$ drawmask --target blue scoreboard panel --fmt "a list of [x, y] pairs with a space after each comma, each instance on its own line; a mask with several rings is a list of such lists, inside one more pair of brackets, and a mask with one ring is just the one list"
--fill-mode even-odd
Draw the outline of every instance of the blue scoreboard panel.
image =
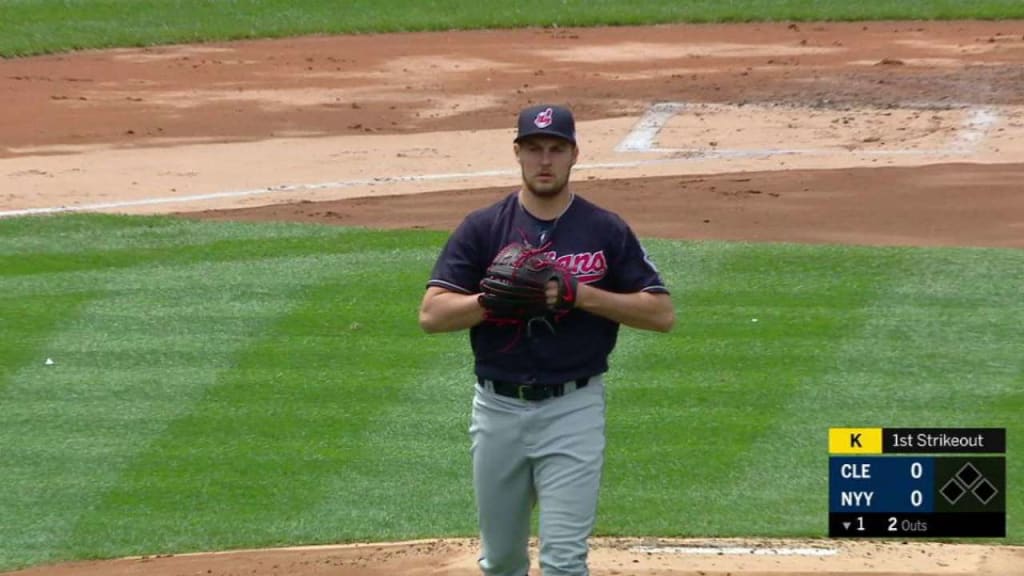
[[910, 537], [1005, 537], [1006, 483], [1006, 429], [986, 428], [959, 429], [939, 428], [832, 428], [829, 432], [829, 536], [849, 538]]

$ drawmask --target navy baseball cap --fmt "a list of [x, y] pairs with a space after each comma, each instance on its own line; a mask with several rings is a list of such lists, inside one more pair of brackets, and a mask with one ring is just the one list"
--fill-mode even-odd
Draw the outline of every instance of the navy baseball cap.
[[538, 135], [545, 135], [564, 139], [575, 145], [576, 139], [575, 121], [572, 112], [566, 108], [554, 105], [539, 105], [526, 108], [520, 112], [518, 120], [518, 131], [515, 142], [519, 142], [525, 138]]

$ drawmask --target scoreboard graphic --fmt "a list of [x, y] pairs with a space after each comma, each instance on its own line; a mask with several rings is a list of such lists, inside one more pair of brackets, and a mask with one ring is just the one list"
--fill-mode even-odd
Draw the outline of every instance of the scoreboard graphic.
[[829, 436], [829, 536], [846, 538], [923, 537], [1006, 537], [1006, 434], [1003, 428], [830, 428]]

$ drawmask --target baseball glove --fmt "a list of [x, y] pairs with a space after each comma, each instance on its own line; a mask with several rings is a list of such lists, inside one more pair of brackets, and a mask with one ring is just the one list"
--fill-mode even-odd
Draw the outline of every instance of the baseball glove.
[[[526, 244], [516, 242], [505, 246], [496, 256], [487, 269], [480, 283], [481, 293], [478, 299], [488, 318], [516, 319], [527, 320], [553, 312], [557, 315], [566, 313], [576, 305], [577, 280], [569, 270], [544, 251], [544, 247], [536, 248]], [[557, 300], [552, 306], [547, 303], [547, 285], [553, 281], [557, 286]]]

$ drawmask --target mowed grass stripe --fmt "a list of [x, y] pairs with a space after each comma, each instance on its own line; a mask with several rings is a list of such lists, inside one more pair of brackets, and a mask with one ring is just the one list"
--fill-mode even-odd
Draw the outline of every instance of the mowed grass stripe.
[[477, 533], [470, 459], [469, 418], [474, 391], [473, 361], [466, 333], [425, 335], [416, 343], [428, 362], [396, 384], [394, 399], [376, 421], [369, 424], [364, 440], [369, 457], [362, 468], [337, 477], [318, 509], [329, 517], [346, 520], [346, 525], [359, 532], [350, 536], [386, 540], [448, 536], [471, 536]]
[[[0, 565], [7, 567], [56, 559], [475, 532], [466, 437], [472, 367], [466, 334], [424, 336], [415, 324], [416, 309], [443, 233], [398, 234], [308, 226], [189, 223], [162, 240], [196, 245], [193, 263], [147, 259], [135, 267], [102, 267], [97, 271], [0, 275], [4, 291], [99, 294], [54, 334], [59, 370], [74, 366], [74, 374], [22, 367], [0, 393], [1, 509], [15, 511], [0, 528]], [[1013, 423], [1022, 408], [1021, 307], [1015, 273], [1022, 263], [1020, 251], [886, 249], [651, 242], [650, 247], [674, 291], [681, 324], [670, 336], [623, 330], [609, 386], [609, 463], [598, 529], [601, 534], [750, 534], [752, 513], [771, 516], [765, 534], [821, 532], [824, 494], [813, 493], [825, 447], [808, 434], [835, 415], [855, 415], [855, 408], [830, 404], [835, 387], [855, 401], [856, 388], [843, 388], [848, 372], [894, 398], [892, 410], [924, 395], [908, 385], [956, 389], [959, 369], [993, 421]], [[56, 252], [91, 254], [88, 227], [56, 218], [28, 235], [53, 236]], [[102, 219], [94, 229], [97, 244], [123, 233], [125, 245], [137, 242], [130, 229]], [[797, 475], [778, 495], [765, 495], [758, 481], [781, 473]], [[237, 262], [201, 249], [244, 237], [248, 242], [231, 247]], [[1024, 517], [1024, 505], [1010, 498], [1011, 535]], [[953, 414], [946, 404], [921, 405], [922, 416]], [[774, 524], [775, 513], [795, 505], [792, 523]], [[790, 432], [800, 441], [771, 447], [770, 439]], [[312, 251], [302, 240], [324, 247], [324, 254], [294, 257]], [[944, 382], [930, 380], [935, 369], [954, 374]], [[813, 406], [820, 423], [801, 414]], [[1022, 478], [1010, 459], [1011, 482]], [[125, 249], [111, 241], [100, 252]], [[53, 382], [30, 375], [65, 376]]]
[[[119, 556], [124, 554], [219, 549], [375, 537], [383, 527], [362, 512], [380, 506], [360, 490], [346, 489], [348, 479], [366, 476], [377, 482], [386, 481], [373, 466], [376, 456], [366, 437], [374, 420], [380, 418], [399, 394], [400, 383], [417, 377], [433, 357], [418, 345], [422, 336], [416, 322], [415, 310], [434, 250], [426, 251], [385, 252], [363, 251], [356, 255], [324, 257], [303, 271], [279, 270], [281, 282], [294, 282], [308, 274], [322, 277], [298, 296], [290, 310], [279, 310], [276, 319], [234, 356], [232, 368], [133, 459], [117, 485], [111, 487], [87, 517], [80, 518], [66, 553], [73, 555]], [[318, 506], [331, 495], [341, 504], [331, 514]], [[389, 277], [393, 293], [383, 294], [379, 278]], [[272, 281], [262, 288], [274, 292]]]
[[129, 268], [149, 262], [165, 265], [196, 262], [232, 262], [273, 257], [296, 257], [346, 254], [368, 250], [387, 250], [402, 249], [425, 234], [417, 231], [394, 231], [386, 234], [364, 229], [272, 223], [261, 224], [241, 223], [204, 223], [177, 218], [112, 216], [108, 215], [69, 215], [23, 218], [5, 221], [0, 228], [0, 268], [7, 276], [28, 276], [47, 273]]
[[[721, 257], [714, 265], [676, 277], [674, 297], [681, 316], [675, 332], [665, 339], [628, 334], [616, 363], [616, 383], [612, 390], [607, 490], [603, 492], [600, 530], [610, 534], [703, 535], [748, 535], [751, 517], [774, 514], [772, 490], [801, 497], [806, 495], [788, 488], [786, 475], [766, 477], [757, 491], [742, 485], [750, 469], [774, 467], [798, 477], [818, 474], [798, 460], [806, 437], [776, 438], [778, 428], [791, 417], [804, 422], [807, 416], [789, 414], [786, 408], [801, 391], [801, 384], [831, 370], [844, 342], [870, 320], [870, 307], [898, 277], [900, 268], [911, 255], [865, 249], [772, 245], [733, 245], [720, 254], [720, 245], [695, 246], [676, 251], [665, 267], [671, 270], [688, 270], [687, 259], [701, 259], [705, 248]], [[768, 455], [758, 447], [768, 437], [782, 445], [780, 454]], [[810, 534], [818, 525], [802, 523], [799, 531]]]
[[[321, 256], [272, 262], [276, 255], [358, 252], [369, 245], [388, 250], [407, 242], [401, 233], [389, 235], [361, 230], [285, 225], [218, 224], [166, 218], [77, 215], [0, 221], [1, 246], [11, 258], [0, 271], [0, 286], [5, 294], [37, 294], [43, 303], [38, 318], [11, 307], [21, 335], [43, 334], [59, 315], [61, 328], [43, 346], [58, 364], [43, 372], [32, 362], [9, 378], [8, 390], [0, 390], [0, 443], [2, 454], [0, 505], [6, 517], [0, 529], [0, 565], [13, 566], [59, 558], [70, 528], [95, 501], [94, 497], [114, 484], [123, 465], [223, 371], [233, 366], [232, 353], [249, 338], [262, 334], [259, 325], [278, 303], [291, 301], [288, 293], [329, 270]], [[69, 318], [61, 299], [75, 293], [94, 294], [95, 301], [80, 307], [82, 316]], [[76, 273], [35, 268], [38, 258], [59, 254]], [[131, 245], [149, 249], [147, 257], [131, 257]], [[224, 256], [210, 247], [231, 243], [231, 253]], [[194, 248], [184, 257], [174, 251], [181, 244]], [[117, 251], [116, 266], [105, 265]]]
[[[1024, 264], [1024, 253], [1018, 251], [901, 249], [880, 251], [891, 264], [899, 264], [895, 274], [887, 274], [870, 306], [864, 310], [867, 321], [838, 343], [834, 361], [818, 374], [802, 378], [770, 428], [753, 446], [743, 476], [734, 486], [735, 494], [757, 494], [756, 512], [748, 516], [747, 532], [757, 535], [822, 535], [827, 531], [828, 491], [827, 428], [832, 427], [1006, 427], [1011, 438], [1024, 431], [1019, 415], [1024, 412], [1024, 398], [1020, 389], [1022, 333], [1014, 328], [1024, 322], [1024, 306], [1017, 291], [1005, 280]], [[1012, 533], [1023, 527], [1024, 505], [1011, 509], [1007, 528]], [[1011, 477], [1020, 476], [1021, 466], [1010, 457], [1007, 468]]]
[[0, 526], [0, 564], [9, 565], [65, 558], [64, 544], [78, 521], [89, 514], [105, 492], [120, 482], [120, 472], [174, 419], [189, 408], [221, 374], [233, 368], [236, 354], [289, 304], [289, 292], [297, 285], [293, 279], [315, 274], [316, 261], [261, 266], [252, 262], [143, 267], [119, 270], [117, 275], [75, 274], [83, 284], [97, 286], [103, 294], [83, 307], [75, 320], [56, 333], [46, 347], [57, 363], [51, 367], [33, 366], [16, 373], [0, 398], [0, 439], [4, 489], [0, 493], [0, 507], [6, 518]]
[[57, 294], [46, 294], [42, 285], [34, 283], [7, 284], [0, 276], [0, 284], [3, 288], [3, 294], [0, 298], [0, 358], [0, 396], [18, 371], [45, 369], [44, 363], [51, 353], [50, 344], [62, 327], [76, 320], [80, 312], [97, 294], [90, 291], [73, 291]]
[[[696, 304], [691, 295], [716, 275], [727, 260], [744, 250], [741, 244], [645, 240], [644, 244], [671, 292], [677, 316], [676, 328], [669, 334], [655, 334], [621, 326], [616, 348], [611, 357], [606, 392], [606, 425], [607, 445], [597, 529], [597, 534], [608, 535], [658, 533], [658, 528], [652, 526], [678, 508], [680, 502], [673, 497], [670, 505], [665, 509], [665, 499], [678, 489], [678, 474], [671, 473], [672, 478], [658, 478], [660, 469], [678, 469], [687, 463], [677, 459], [664, 442], [677, 443], [690, 433], [691, 419], [687, 417], [692, 407], [676, 402], [676, 390], [684, 373], [682, 358], [684, 343], [694, 321]], [[663, 509], [654, 511], [650, 519], [642, 516], [654, 507]], [[671, 421], [678, 418], [683, 425], [673, 426]]]

